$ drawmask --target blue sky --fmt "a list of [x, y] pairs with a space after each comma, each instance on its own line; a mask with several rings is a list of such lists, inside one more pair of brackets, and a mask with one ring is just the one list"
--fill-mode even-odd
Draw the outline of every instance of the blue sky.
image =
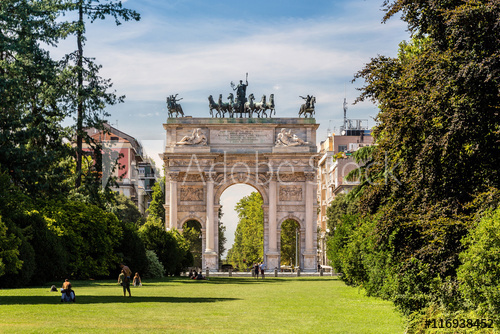
[[[275, 94], [277, 117], [296, 117], [302, 100], [299, 96], [316, 95], [316, 121], [321, 124], [317, 133], [318, 141], [325, 138], [329, 125], [333, 131], [341, 125], [343, 115], [342, 104], [345, 96], [349, 104], [348, 118], [369, 119], [369, 126], [376, 125], [372, 119], [377, 114], [377, 107], [369, 102], [351, 105], [358, 95], [356, 88], [362, 86], [362, 82], [351, 83], [355, 73], [378, 54], [394, 56], [401, 41], [409, 38], [405, 24], [395, 17], [385, 24], [380, 23], [384, 14], [381, 10], [382, 0], [347, 0], [337, 1], [315, 0], [254, 0], [250, 2], [235, 1], [179, 0], [126, 0], [124, 6], [141, 13], [141, 21], [124, 23], [117, 27], [112, 18], [87, 25], [86, 56], [94, 57], [102, 66], [101, 75], [111, 79], [118, 94], [127, 96], [125, 103], [110, 108], [110, 123], [141, 141], [151, 157], [157, 158], [164, 144], [165, 133], [162, 125], [167, 118], [165, 101], [167, 95], [178, 94], [185, 114], [195, 117], [209, 117], [207, 96], [231, 93], [230, 81], [244, 80], [247, 72], [249, 84], [247, 92], [258, 96]], [[62, 55], [76, 49], [75, 40], [67, 40], [53, 53]], [[238, 199], [243, 196], [242, 189], [232, 186], [225, 193], [238, 193]], [[224, 220], [234, 222], [236, 218], [233, 212], [225, 211]], [[232, 239], [235, 223], [228, 223], [228, 237]], [[228, 208], [235, 205], [222, 203]]]

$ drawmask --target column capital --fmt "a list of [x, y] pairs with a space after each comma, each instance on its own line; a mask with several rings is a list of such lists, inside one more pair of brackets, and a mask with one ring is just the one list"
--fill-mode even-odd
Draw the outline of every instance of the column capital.
[[309, 172], [304, 172], [304, 176], [307, 182], [308, 181], [315, 181], [316, 177], [316, 173], [311, 171], [307, 171]]
[[203, 172], [203, 176], [206, 182], [213, 182], [215, 181], [217, 176], [217, 172], [211, 170], [209, 171], [205, 171]]
[[278, 181], [278, 174], [274, 172], [272, 170], [267, 172], [266, 171], [266, 176], [269, 182], [273, 182], [274, 180], [274, 182]]

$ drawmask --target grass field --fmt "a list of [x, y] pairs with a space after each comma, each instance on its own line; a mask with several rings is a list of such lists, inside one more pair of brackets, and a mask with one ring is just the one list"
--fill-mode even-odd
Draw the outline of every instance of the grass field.
[[[391, 303], [374, 298], [367, 297], [358, 289], [345, 286], [339, 279], [327, 277], [304, 278], [270, 278], [256, 280], [251, 278], [211, 278], [207, 281], [196, 281], [185, 278], [166, 278], [162, 280], [146, 281], [142, 287], [132, 288], [132, 298], [123, 298], [122, 287], [111, 281], [72, 281], [76, 295], [76, 303], [60, 303], [60, 292], [50, 292], [48, 287], [0, 290], [0, 333], [149, 333], [153, 332], [208, 333], [400, 333], [404, 331], [403, 319], [395, 312]], [[56, 283], [58, 289], [62, 283]]]

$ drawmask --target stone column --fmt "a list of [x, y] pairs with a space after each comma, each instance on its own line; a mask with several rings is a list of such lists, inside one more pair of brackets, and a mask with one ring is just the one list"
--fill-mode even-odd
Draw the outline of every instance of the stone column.
[[277, 252], [277, 223], [276, 219], [277, 213], [277, 193], [276, 189], [277, 187], [276, 183], [276, 178], [273, 177], [269, 183], [269, 219], [269, 252]]
[[269, 198], [268, 215], [268, 252], [266, 253], [267, 261], [266, 260], [267, 269], [272, 270], [275, 268], [279, 268], [279, 257], [280, 253], [278, 249], [277, 236], [277, 204], [278, 200], [277, 195], [277, 176], [270, 172], [269, 173], [270, 180], [269, 183], [268, 194]]
[[207, 180], [206, 209], [206, 231], [207, 235], [206, 252], [214, 252], [214, 203], [213, 194], [214, 184], [212, 180]]
[[215, 237], [216, 223], [214, 207], [214, 182], [210, 174], [207, 178], [206, 205], [206, 246], [204, 254], [205, 260], [205, 267], [213, 270], [217, 270], [217, 254], [215, 251]]
[[180, 174], [175, 172], [171, 172], [167, 175], [169, 175], [169, 187], [170, 191], [169, 198], [169, 220], [168, 225], [169, 229], [177, 228], [177, 184], [178, 174]]
[[304, 270], [309, 271], [316, 270], [316, 250], [314, 247], [314, 233], [316, 233], [316, 228], [314, 225], [314, 201], [316, 197], [314, 193], [314, 185], [315, 173], [311, 172], [304, 173], [306, 177], [305, 188], [306, 186], [305, 197], [305, 239], [304, 262]]

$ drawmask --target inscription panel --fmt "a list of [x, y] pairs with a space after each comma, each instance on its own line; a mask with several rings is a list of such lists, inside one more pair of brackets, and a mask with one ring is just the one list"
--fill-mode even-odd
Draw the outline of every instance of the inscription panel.
[[210, 132], [210, 140], [211, 144], [238, 145], [243, 145], [241, 144], [250, 145], [267, 144], [272, 145], [274, 142], [274, 129], [246, 129], [224, 130], [220, 130], [212, 129]]

